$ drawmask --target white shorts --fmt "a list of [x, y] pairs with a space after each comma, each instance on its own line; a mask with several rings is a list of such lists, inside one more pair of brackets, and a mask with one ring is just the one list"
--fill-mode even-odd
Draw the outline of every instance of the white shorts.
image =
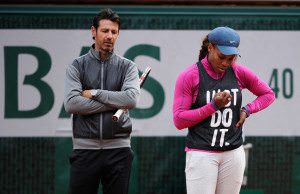
[[185, 167], [186, 180], [187, 194], [239, 194], [243, 178], [245, 166], [245, 153], [242, 145], [240, 147], [234, 150], [227, 151], [223, 152], [214, 153], [202, 151], [190, 151], [186, 153], [186, 169]]

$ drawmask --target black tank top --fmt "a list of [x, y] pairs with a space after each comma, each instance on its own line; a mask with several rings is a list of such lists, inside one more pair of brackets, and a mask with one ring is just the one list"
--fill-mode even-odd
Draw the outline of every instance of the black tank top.
[[226, 71], [224, 75], [221, 79], [216, 80], [209, 76], [204, 68], [202, 63], [198, 61], [197, 66], [199, 70], [199, 77], [200, 81], [197, 98], [194, 104], [192, 104], [192, 109], [195, 109], [204, 106], [209, 103], [212, 99], [215, 93], [226, 90], [229, 91], [232, 96], [231, 102], [201, 122], [192, 127], [188, 128], [188, 133], [186, 142], [186, 146], [192, 149], [196, 149], [216, 151], [223, 151], [230, 150], [234, 149], [238, 147], [243, 144], [242, 132], [242, 128], [236, 128], [235, 125], [239, 121], [241, 105], [242, 101], [242, 95], [238, 85], [237, 79], [231, 66]]

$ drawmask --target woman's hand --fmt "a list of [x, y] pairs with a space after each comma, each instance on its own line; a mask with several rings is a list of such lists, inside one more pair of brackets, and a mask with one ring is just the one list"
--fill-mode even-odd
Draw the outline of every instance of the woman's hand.
[[226, 105], [231, 101], [232, 97], [229, 92], [219, 92], [215, 94], [213, 99], [214, 99], [215, 104], [216, 104], [219, 109], [224, 107]]
[[236, 128], [240, 128], [244, 123], [247, 117], [247, 113], [246, 112], [241, 110], [240, 117], [240, 118], [237, 124], [236, 123]]

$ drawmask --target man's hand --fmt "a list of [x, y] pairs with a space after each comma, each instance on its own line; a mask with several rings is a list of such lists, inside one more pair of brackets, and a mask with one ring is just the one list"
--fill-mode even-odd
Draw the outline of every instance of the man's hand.
[[229, 92], [219, 92], [215, 94], [213, 98], [218, 108], [222, 108], [226, 105], [231, 101], [232, 97]]
[[82, 92], [82, 96], [87, 98], [92, 99], [92, 97], [91, 90], [85, 90]]

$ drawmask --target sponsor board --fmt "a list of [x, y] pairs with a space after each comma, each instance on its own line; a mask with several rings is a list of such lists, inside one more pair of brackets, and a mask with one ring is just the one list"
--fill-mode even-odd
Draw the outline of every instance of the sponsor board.
[[[71, 136], [71, 117], [63, 112], [65, 70], [68, 64], [85, 52], [93, 42], [90, 30], [0, 30], [0, 123], [0, 136]], [[199, 30], [121, 30], [116, 44], [115, 53], [131, 59], [137, 64], [140, 72], [150, 65], [152, 69], [149, 80], [151, 87], [142, 89], [142, 94], [137, 109], [144, 112], [142, 116], [137, 110], [132, 110], [133, 120], [134, 136], [179, 136], [186, 135], [187, 130], [178, 131], [173, 124], [172, 111], [173, 95], [176, 79], [179, 73], [186, 67], [196, 62], [202, 40], [209, 31]], [[244, 128], [245, 134], [251, 136], [300, 136], [300, 124], [294, 123], [297, 118], [297, 112], [300, 106], [296, 99], [299, 99], [298, 87], [300, 66], [297, 57], [300, 50], [300, 34], [296, 31], [239, 31], [241, 38], [240, 52], [241, 56], [237, 62], [248, 67], [273, 88], [277, 97], [275, 102], [267, 109], [252, 115], [247, 119]], [[244, 90], [243, 105], [255, 99], [254, 95]]]

